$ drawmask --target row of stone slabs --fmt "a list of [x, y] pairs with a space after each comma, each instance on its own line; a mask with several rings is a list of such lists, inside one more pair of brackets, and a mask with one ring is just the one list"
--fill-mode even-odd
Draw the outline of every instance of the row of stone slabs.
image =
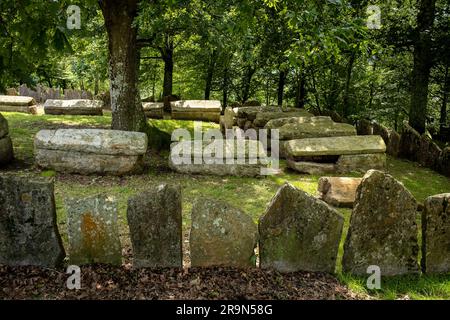
[[[194, 203], [191, 217], [190, 250], [192, 266], [207, 266], [222, 265], [240, 267], [255, 266], [254, 249], [259, 244], [260, 266], [285, 272], [302, 270], [309, 271], [334, 272], [344, 220], [336, 210], [322, 201], [286, 183], [277, 191], [257, 225], [250, 216], [224, 202], [210, 199], [200, 199]], [[358, 189], [349, 229], [344, 248], [343, 271], [363, 275], [371, 265], [379, 266], [383, 275], [395, 275], [419, 272], [416, 214], [417, 202], [405, 187], [391, 176], [372, 169], [364, 177]], [[0, 264], [13, 265], [34, 265], [48, 267], [56, 266], [62, 263], [65, 253], [56, 223], [56, 217], [53, 182], [45, 178], [33, 178], [2, 173], [0, 177]], [[154, 187], [128, 200], [127, 216], [133, 250], [133, 263], [135, 267], [182, 267], [182, 212], [181, 191], [179, 187], [164, 184]], [[72, 264], [104, 263], [121, 264], [121, 247], [118, 234], [117, 205], [113, 198], [104, 195], [83, 199], [66, 199], [70, 260]], [[450, 212], [450, 194], [429, 197], [425, 203], [423, 217], [423, 251], [422, 269], [428, 273], [450, 272], [450, 219], [446, 219]]]

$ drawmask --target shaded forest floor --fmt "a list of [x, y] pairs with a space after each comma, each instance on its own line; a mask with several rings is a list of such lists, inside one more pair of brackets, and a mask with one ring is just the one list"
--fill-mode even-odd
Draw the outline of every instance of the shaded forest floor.
[[[208, 197], [227, 201], [242, 209], [257, 221], [279, 186], [286, 181], [311, 194], [316, 194], [319, 176], [301, 175], [286, 169], [283, 162], [281, 164], [283, 171], [280, 175], [261, 178], [249, 178], [182, 175], [171, 171], [167, 164], [168, 151], [148, 153], [146, 171], [140, 175], [121, 177], [85, 176], [65, 174], [37, 170], [33, 164], [33, 140], [35, 133], [42, 129], [71, 128], [109, 128], [111, 118], [107, 115], [100, 117], [31, 115], [15, 113], [2, 113], [8, 120], [17, 160], [4, 170], [33, 172], [39, 175], [55, 177], [55, 193], [59, 227], [66, 249], [67, 245], [66, 215], [64, 207], [64, 197], [82, 197], [103, 193], [116, 196], [119, 204], [119, 222], [124, 259], [122, 268], [102, 266], [87, 267], [86, 281], [91, 285], [104, 281], [98, 292], [89, 286], [76, 297], [93, 298], [113, 298], [140, 297], [138, 292], [127, 291], [127, 286], [117, 277], [122, 276], [126, 279], [133, 278], [132, 284], [142, 281], [135, 271], [130, 271], [132, 256], [126, 217], [126, 204], [129, 197], [143, 190], [146, 186], [165, 182], [178, 183], [183, 191], [184, 266], [189, 267], [189, 244], [190, 212], [194, 199]], [[337, 278], [319, 274], [303, 273], [284, 275], [258, 270], [244, 271], [249, 278], [243, 280], [239, 270], [222, 269], [178, 271], [174, 270], [144, 271], [150, 279], [176, 277], [186, 277], [181, 280], [154, 282], [155, 290], [147, 288], [141, 292], [144, 298], [241, 298], [262, 298], [310, 299], [329, 298], [343, 299], [368, 296], [383, 299], [450, 299], [450, 276], [412, 276], [383, 279], [381, 291], [368, 291], [365, 287], [365, 279], [342, 274], [340, 263], [351, 210], [339, 209], [346, 220], [338, 258]], [[67, 276], [63, 271], [40, 271], [32, 268], [14, 269], [0, 268], [0, 287], [7, 289], [0, 293], [0, 298], [17, 297], [55, 298], [75, 297], [73, 293], [62, 290]], [[408, 188], [420, 203], [428, 196], [450, 191], [450, 179], [411, 162], [388, 158], [388, 171]], [[193, 131], [193, 121], [149, 120], [158, 128], [170, 133], [173, 129], [182, 127]], [[36, 285], [36, 296], [26, 284], [35, 280], [49, 291]], [[108, 291], [105, 287], [108, 276], [118, 289]], [[248, 288], [258, 288], [265, 284], [269, 287], [258, 293]], [[197, 275], [205, 289], [195, 289]], [[217, 124], [207, 123], [202, 128], [218, 128]], [[181, 284], [182, 289], [177, 291], [169, 286]], [[419, 231], [420, 233], [420, 218], [418, 214]], [[360, 174], [353, 174], [349, 176], [363, 176]], [[235, 279], [228, 284], [227, 280]]]

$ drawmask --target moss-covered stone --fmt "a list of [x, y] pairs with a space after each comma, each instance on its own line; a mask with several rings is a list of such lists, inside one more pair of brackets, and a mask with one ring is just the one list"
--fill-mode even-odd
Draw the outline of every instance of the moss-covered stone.
[[344, 220], [342, 216], [334, 209], [324, 202], [286, 183], [277, 192], [268, 206], [264, 215], [260, 218], [259, 225], [260, 240], [259, 244], [260, 256], [260, 264], [262, 268], [273, 268], [282, 272], [290, 272], [302, 270], [307, 271], [317, 271], [334, 273], [336, 261]]

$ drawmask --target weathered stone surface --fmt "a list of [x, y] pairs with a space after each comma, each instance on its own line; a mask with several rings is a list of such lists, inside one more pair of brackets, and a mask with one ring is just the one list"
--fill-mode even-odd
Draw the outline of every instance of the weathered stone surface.
[[34, 153], [36, 165], [40, 167], [54, 170], [60, 172], [84, 174], [88, 175], [90, 174], [121, 175], [138, 173], [142, 171], [143, 167], [143, 156], [136, 156], [108, 155], [88, 153], [74, 151], [35, 149]]
[[422, 135], [420, 142], [420, 149], [418, 155], [418, 161], [421, 165], [429, 168], [436, 169], [439, 167], [439, 160], [441, 156], [442, 152], [441, 148], [430, 138], [426, 135]]
[[173, 170], [180, 173], [187, 174], [198, 174], [202, 175], [223, 176], [253, 177], [256, 177], [262, 175], [261, 169], [265, 167], [260, 164], [204, 164], [206, 163], [198, 164], [174, 164], [171, 158], [169, 158], [169, 167]]
[[356, 130], [357, 128], [357, 134], [360, 135], [372, 135], [374, 134], [372, 122], [366, 119], [362, 119], [357, 122]]
[[439, 166], [438, 171], [448, 177], [450, 177], [450, 147], [443, 148], [441, 156], [439, 160]]
[[398, 275], [418, 272], [417, 256], [418, 252], [416, 215], [417, 211], [417, 202], [408, 190], [391, 176], [377, 170], [370, 170], [366, 174], [357, 190], [356, 199], [350, 222], [350, 227], [344, 247], [343, 271], [359, 275], [366, 275], [367, 268], [372, 265], [380, 266], [382, 276]]
[[369, 153], [383, 153], [387, 150], [385, 144], [382, 138], [378, 136], [348, 136], [346, 137], [338, 137], [318, 138], [300, 139], [288, 141], [286, 144], [286, 155], [292, 158], [304, 156], [341, 155], [368, 154]]
[[276, 129], [280, 128], [285, 125], [289, 124], [306, 123], [311, 123], [326, 122], [331, 123], [333, 122], [331, 118], [326, 116], [318, 116], [316, 117], [290, 117], [275, 119], [268, 121], [264, 128], [267, 129]]
[[79, 265], [97, 263], [105, 263], [117, 265], [121, 265], [121, 248], [117, 220], [117, 203], [114, 198], [106, 195], [99, 195], [81, 199], [66, 199], [65, 204], [67, 213], [69, 248], [69, 258], [71, 264]]
[[6, 119], [4, 118], [2, 114], [0, 114], [0, 139], [6, 137], [8, 135], [9, 131], [8, 123]]
[[232, 129], [234, 125], [237, 125], [236, 120], [237, 114], [237, 110], [236, 108], [226, 107], [224, 113], [224, 121], [225, 129]]
[[180, 100], [171, 102], [171, 111], [172, 119], [185, 120], [189, 120], [210, 121], [219, 123], [220, 119], [221, 107], [220, 101], [210, 100]]
[[99, 100], [77, 99], [69, 100], [47, 99], [44, 105], [44, 110], [45, 114], [58, 115], [102, 115], [103, 101]]
[[289, 117], [312, 117], [313, 115], [305, 110], [303, 109], [299, 109], [295, 111], [283, 112], [277, 111], [279, 112], [261, 112], [257, 113], [255, 120], [253, 122], [254, 126], [257, 127], [263, 128], [270, 120]]
[[279, 138], [282, 140], [289, 140], [310, 138], [331, 137], [356, 136], [356, 129], [351, 125], [343, 123], [325, 122], [303, 123], [290, 123], [286, 124], [279, 129]]
[[347, 207], [352, 208], [355, 200], [357, 187], [358, 187], [362, 180], [361, 178], [339, 177], [321, 177], [318, 183], [318, 187], [319, 197], [326, 202], [331, 205], [337, 207]]
[[35, 106], [14, 106], [4, 105], [0, 105], [0, 112], [15, 112], [22, 113], [37, 114], [37, 107]]
[[257, 227], [251, 217], [240, 210], [231, 206], [224, 202], [216, 200], [202, 198], [196, 200], [193, 206], [191, 217], [192, 221], [190, 233], [190, 249], [191, 263], [192, 267], [217, 266], [221, 265], [239, 267], [246, 267], [255, 266], [254, 251], [257, 241]]
[[450, 193], [446, 193], [429, 197], [425, 200], [424, 210], [422, 214], [422, 263], [421, 263], [423, 272], [430, 273], [450, 273]]
[[2, 165], [10, 162], [13, 158], [13, 146], [10, 137], [3, 137], [5, 138], [0, 138], [0, 165]]
[[44, 267], [55, 267], [61, 264], [65, 256], [63, 245], [56, 224], [56, 214], [53, 182], [47, 178], [6, 174], [0, 174], [0, 264], [17, 266], [22, 265], [32, 265]]
[[382, 153], [375, 153], [373, 154], [366, 154], [348, 155], [344, 155], [340, 156], [336, 164], [338, 172], [342, 173], [355, 172], [361, 172], [365, 173], [369, 170], [374, 169], [384, 171], [386, 168], [386, 155]]
[[35, 149], [74, 151], [106, 155], [124, 155], [134, 156], [146, 154], [148, 139], [145, 133], [114, 130], [92, 129], [59, 129], [57, 130], [42, 130], [37, 133], [34, 142]]
[[395, 131], [391, 129], [389, 137], [389, 141], [387, 145], [387, 148], [386, 153], [394, 157], [398, 157], [400, 145], [401, 136]]
[[313, 175], [317, 175], [337, 173], [338, 169], [335, 163], [322, 163], [303, 161], [295, 161], [287, 158], [287, 167], [298, 172]]
[[182, 267], [182, 207], [181, 188], [172, 186], [166, 184], [162, 184], [151, 188], [128, 200], [127, 216], [133, 250], [133, 266], [138, 267]]
[[18, 96], [0, 95], [0, 106], [32, 106], [36, 104], [36, 103], [33, 97]]
[[143, 107], [145, 115], [149, 118], [158, 119], [163, 119], [164, 117], [164, 103], [160, 102], [143, 102]]
[[399, 157], [411, 160], [412, 161], [418, 161], [418, 155], [420, 151], [421, 137], [419, 133], [414, 129], [405, 121], [403, 124], [403, 129], [401, 133], [400, 145], [399, 150]]
[[260, 242], [259, 240], [260, 262], [261, 268], [273, 268], [283, 272], [300, 271], [298, 270], [328, 272], [333, 273], [335, 269], [338, 250], [341, 237], [344, 219], [337, 211], [321, 200], [315, 198], [287, 183], [278, 190], [268, 206], [264, 214], [260, 219], [259, 224]]

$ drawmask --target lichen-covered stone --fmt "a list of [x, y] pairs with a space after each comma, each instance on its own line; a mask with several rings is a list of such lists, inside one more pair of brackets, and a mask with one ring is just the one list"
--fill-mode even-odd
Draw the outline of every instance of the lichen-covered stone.
[[20, 96], [16, 96], [0, 95], [0, 111], [7, 112], [18, 112], [36, 114], [37, 110], [35, 105], [36, 103], [33, 97]]
[[56, 214], [53, 181], [47, 178], [35, 177], [26, 175], [0, 174], [0, 264], [16, 266], [31, 265], [45, 267], [55, 267], [60, 265], [65, 257], [65, 253], [56, 223]]
[[117, 201], [112, 197], [104, 195], [98, 195], [87, 198], [81, 199], [70, 198], [65, 200], [65, 204], [67, 213], [70, 263], [78, 265], [97, 263], [106, 263], [116, 265], [121, 265], [121, 247], [119, 237], [117, 218]]
[[418, 272], [418, 266], [417, 262], [418, 248], [417, 236], [418, 232], [416, 221], [417, 207], [417, 202], [408, 190], [399, 182], [391, 176], [376, 170], [370, 170], [366, 174], [358, 188], [355, 202], [351, 217], [349, 230], [344, 247], [343, 271], [358, 275], [366, 275], [367, 268], [372, 265], [380, 266], [381, 274], [385, 276], [398, 275]]
[[288, 168], [298, 172], [312, 175], [316, 175], [329, 174], [337, 173], [338, 169], [335, 163], [323, 163], [304, 161], [295, 161], [288, 158], [286, 162]]
[[340, 156], [336, 164], [337, 172], [341, 173], [356, 172], [360, 172], [364, 173], [372, 169], [384, 171], [386, 168], [386, 155], [383, 153], [375, 153], [371, 154], [364, 154], [348, 155], [344, 155]]
[[164, 117], [164, 103], [160, 102], [144, 102], [143, 105], [144, 112], [147, 118], [156, 119], [163, 119]]
[[121, 175], [140, 172], [142, 168], [143, 158], [147, 149], [148, 139], [146, 133], [120, 131], [116, 130], [78, 129], [61, 129], [57, 130], [41, 130], [37, 134], [34, 141], [36, 163], [39, 167], [51, 169], [63, 172], [85, 174], [104, 174]]
[[181, 188], [164, 184], [152, 187], [136, 196], [128, 200], [127, 216], [133, 250], [133, 266], [138, 267], [182, 267], [182, 209]]
[[103, 101], [99, 100], [77, 99], [64, 100], [54, 99], [47, 99], [44, 105], [44, 110], [45, 114], [58, 115], [102, 115]]
[[201, 198], [196, 200], [193, 206], [191, 217], [192, 221], [190, 235], [190, 249], [191, 263], [192, 267], [219, 266], [249, 267], [255, 265], [254, 250], [257, 240], [257, 227], [250, 216], [226, 203], [221, 201]]
[[314, 117], [289, 117], [274, 119], [268, 121], [264, 128], [267, 129], [275, 129], [280, 128], [285, 125], [287, 124], [306, 123], [322, 123], [324, 122], [331, 123], [333, 122], [331, 118], [326, 116], [316, 116]]
[[446, 193], [429, 197], [426, 199], [422, 216], [422, 270], [427, 273], [450, 273], [450, 193]]
[[8, 123], [6, 119], [4, 118], [2, 114], [0, 114], [0, 139], [6, 137], [8, 135], [9, 131]]
[[210, 121], [219, 123], [220, 119], [221, 107], [220, 101], [212, 100], [181, 100], [177, 101], [170, 102], [171, 109], [171, 113], [172, 119], [185, 120], [189, 120]]
[[287, 156], [291, 158], [306, 156], [344, 155], [366, 154], [375, 153], [385, 153], [386, 149], [386, 146], [383, 140], [380, 136], [346, 136], [342, 137], [314, 138], [292, 140], [288, 141], [285, 146]]
[[286, 111], [268, 112], [258, 112], [253, 123], [255, 127], [262, 128], [271, 120], [280, 118], [293, 117], [312, 117], [313, 115], [305, 110], [303, 109], [297, 109], [299, 110], [284, 112]]
[[0, 165], [6, 164], [10, 162], [13, 158], [13, 146], [10, 137], [5, 137], [0, 139]]
[[370, 135], [374, 134], [372, 122], [366, 119], [362, 119], [358, 121], [357, 126], [357, 134], [360, 135]]
[[276, 193], [259, 222], [260, 243], [259, 241], [260, 262], [261, 268], [272, 268], [284, 272], [290, 272], [302, 270], [307, 271], [329, 272], [333, 273], [335, 269], [338, 250], [341, 237], [344, 219], [337, 211], [324, 202], [286, 183]]
[[326, 202], [331, 205], [337, 207], [347, 207], [352, 208], [356, 197], [356, 192], [357, 188], [361, 182], [362, 178], [338, 177], [321, 177], [318, 183], [318, 187], [319, 197]]
[[343, 123], [337, 123], [331, 122], [324, 121], [320, 122], [308, 123], [309, 122], [301, 123], [289, 123], [282, 126], [279, 130], [279, 138], [282, 140], [289, 140], [310, 138], [331, 137], [356, 136], [356, 129], [351, 125]]

